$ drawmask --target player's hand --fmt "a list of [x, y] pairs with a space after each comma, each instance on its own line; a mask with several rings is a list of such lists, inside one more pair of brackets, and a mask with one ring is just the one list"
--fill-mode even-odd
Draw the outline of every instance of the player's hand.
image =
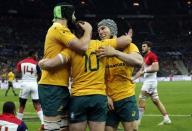
[[110, 109], [111, 111], [115, 109], [114, 108], [113, 102], [111, 98], [107, 96], [108, 104], [109, 111]]
[[133, 42], [132, 41], [133, 32], [132, 28], [130, 29], [129, 29], [128, 33], [125, 33], [128, 38], [129, 43]]
[[38, 63], [39, 67], [42, 69], [46, 69], [45, 64], [45, 62], [49, 59], [41, 59]]
[[140, 77], [141, 76], [145, 73], [143, 69], [142, 71], [138, 72], [140, 73]]
[[90, 33], [92, 32], [92, 28], [91, 24], [85, 21], [79, 21], [78, 23], [82, 29], [86, 32], [86, 31]]
[[104, 46], [106, 47], [100, 47], [97, 51], [96, 49], [96, 53], [98, 57], [99, 58], [100, 58], [108, 56], [115, 56], [117, 53], [117, 49], [116, 51], [113, 47], [109, 46]]
[[131, 27], [128, 32], [128, 33], [125, 34], [129, 36], [132, 38], [133, 34], [133, 31]]

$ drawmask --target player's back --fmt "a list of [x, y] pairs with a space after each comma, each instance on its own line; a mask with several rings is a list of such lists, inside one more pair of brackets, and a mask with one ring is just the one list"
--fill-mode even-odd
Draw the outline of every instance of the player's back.
[[15, 77], [14, 73], [11, 71], [8, 73], [8, 81], [13, 81]]
[[17, 64], [17, 68], [18, 72], [21, 72], [22, 74], [22, 81], [37, 81], [37, 75], [38, 71], [37, 67], [38, 69], [37, 65], [37, 61], [36, 61], [32, 58], [27, 58], [21, 61]]
[[[44, 58], [52, 58], [54, 57], [64, 49], [65, 49], [70, 42], [70, 41], [74, 39], [75, 37], [70, 31], [67, 27], [64, 26], [59, 23], [53, 23], [53, 24], [49, 29], [46, 36], [44, 50]], [[55, 69], [50, 71], [44, 70], [42, 70], [42, 74], [39, 84], [45, 84], [63, 86], [68, 86], [69, 72], [69, 67], [66, 63], [66, 65], [56, 68]]]
[[98, 47], [111, 45], [112, 46], [116, 46], [115, 40], [104, 41], [92, 40], [90, 43], [88, 48], [86, 52], [82, 55], [70, 50], [68, 50], [67, 54], [69, 54], [71, 64], [72, 68], [72, 72], [71, 74], [73, 78], [72, 89], [72, 95], [78, 96], [82, 95], [86, 95], [99, 94], [105, 95], [105, 87], [106, 89], [104, 77], [106, 60], [102, 58], [103, 59], [98, 59], [97, 55], [96, 54], [96, 50], [100, 48]]

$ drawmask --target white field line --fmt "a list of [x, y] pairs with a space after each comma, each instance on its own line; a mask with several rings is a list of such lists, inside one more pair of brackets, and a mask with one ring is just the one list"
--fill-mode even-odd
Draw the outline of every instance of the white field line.
[[[192, 117], [192, 114], [169, 114], [169, 116], [174, 117]], [[144, 114], [144, 116], [149, 117], [159, 117], [163, 115], [159, 114]], [[24, 116], [27, 115], [36, 115], [36, 112], [24, 112]]]
[[[169, 114], [169, 116], [176, 117], [192, 117], [192, 114]], [[158, 117], [163, 115], [160, 114], [144, 114], [144, 116], [149, 117]]]

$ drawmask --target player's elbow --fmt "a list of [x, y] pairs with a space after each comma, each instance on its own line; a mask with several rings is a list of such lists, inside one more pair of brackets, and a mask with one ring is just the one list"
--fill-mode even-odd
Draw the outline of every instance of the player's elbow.
[[71, 43], [70, 46], [71, 49], [77, 52], [81, 52], [79, 53], [84, 52], [87, 50], [88, 46], [88, 44], [80, 40], [76, 43]]
[[140, 68], [142, 66], [143, 62], [143, 57], [139, 54], [135, 54], [135, 65], [139, 66]]
[[132, 41], [133, 40], [129, 37], [124, 35], [124, 36], [119, 37], [116, 39], [117, 43], [117, 49], [122, 49], [127, 47]]
[[155, 70], [157, 73], [159, 71], [159, 67], [156, 67]]
[[158, 66], [154, 66], [153, 68], [152, 66], [152, 72], [158, 72], [159, 71], [159, 67]]
[[137, 61], [137, 65], [141, 67], [143, 63], [143, 59], [141, 55], [140, 57], [138, 57]]

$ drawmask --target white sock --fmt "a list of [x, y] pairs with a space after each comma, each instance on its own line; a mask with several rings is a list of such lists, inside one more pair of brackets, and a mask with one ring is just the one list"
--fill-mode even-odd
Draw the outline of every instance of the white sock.
[[44, 124], [43, 115], [43, 114], [42, 110], [41, 110], [37, 112], [38, 117], [40, 118], [41, 124]]
[[164, 120], [170, 120], [169, 116], [167, 115], [169, 114], [166, 114], [163, 116]]
[[18, 111], [17, 116], [17, 118], [21, 120], [22, 120], [24, 114], [23, 113], [19, 113]]
[[141, 120], [143, 116], [144, 112], [145, 109], [140, 107], [139, 108], [139, 120]]

